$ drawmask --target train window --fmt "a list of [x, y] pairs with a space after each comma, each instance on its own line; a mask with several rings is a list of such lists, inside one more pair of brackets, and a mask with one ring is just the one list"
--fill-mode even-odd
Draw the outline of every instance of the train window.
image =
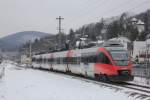
[[39, 56], [37, 59], [38, 63], [42, 63], [42, 56]]
[[59, 57], [61, 58], [56, 58], [56, 63], [58, 64], [62, 64], [63, 62], [63, 58]]
[[46, 58], [46, 63], [48, 63], [48, 60], [50, 59]]
[[36, 62], [36, 58], [32, 58], [32, 62]]
[[54, 58], [54, 64], [57, 64], [57, 58]]
[[81, 58], [81, 62], [86, 63], [88, 62], [88, 57], [86, 56], [82, 56]]
[[57, 58], [55, 58], [54, 61], [55, 64], [57, 64]]
[[104, 53], [100, 53], [98, 56], [98, 62], [106, 64], [111, 64], [110, 60], [109, 59]]
[[49, 57], [48, 62], [51, 63], [51, 58], [50, 59]]
[[57, 64], [60, 64], [60, 58], [57, 58]]
[[86, 63], [96, 63], [97, 62], [97, 58], [96, 55], [90, 55], [88, 56], [82, 56], [81, 58], [81, 62]]
[[114, 61], [115, 60], [128, 60], [129, 58], [129, 54], [125, 51], [111, 51], [110, 53]]
[[63, 60], [63, 64], [67, 64], [67, 57], [65, 57], [61, 60]]
[[56, 65], [58, 61], [56, 57], [55, 59], [55, 63]]
[[33, 56], [32, 61], [35, 62], [36, 58], [35, 59]]
[[60, 57], [59, 59], [59, 63], [62, 64], [63, 64], [63, 57]]
[[77, 64], [80, 64], [80, 57], [77, 57]]
[[75, 58], [74, 57], [70, 57], [69, 60], [70, 65], [71, 64], [75, 64]]
[[111, 64], [110, 60], [109, 59], [105, 54], [104, 57], [104, 63], [107, 64]]
[[36, 62], [39, 62], [38, 59], [39, 58], [36, 58]]
[[89, 56], [89, 62], [94, 63], [98, 62], [97, 61], [97, 59], [96, 55], [91, 55], [93, 56]]
[[49, 62], [53, 62], [57, 64], [79, 64], [80, 62], [80, 58], [78, 57], [60, 57], [62, 58], [57, 58], [49, 59]]
[[36, 62], [39, 63], [39, 58], [38, 59], [37, 57]]
[[43, 58], [43, 62], [46, 63], [47, 61], [47, 59], [45, 58]]
[[60, 58], [57, 58], [57, 64], [60, 64]]
[[80, 57], [68, 57], [64, 60], [66, 60], [66, 63], [71, 64], [80, 64]]
[[49, 63], [53, 63], [54, 62], [54, 58], [49, 58], [48, 61]]
[[41, 63], [42, 62], [42, 58], [39, 58], [39, 62]]
[[76, 57], [72, 57], [72, 64], [76, 64]]

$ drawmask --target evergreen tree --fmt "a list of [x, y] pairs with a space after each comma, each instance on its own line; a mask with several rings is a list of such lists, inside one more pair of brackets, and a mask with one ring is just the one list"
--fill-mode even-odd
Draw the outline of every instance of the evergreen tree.
[[75, 44], [76, 40], [75, 33], [73, 30], [74, 29], [70, 29], [69, 35], [69, 39], [70, 43], [68, 44], [72, 47], [69, 48], [75, 48]]
[[107, 34], [107, 39], [114, 38], [114, 37], [118, 37], [118, 36], [120, 32], [118, 21], [115, 21], [113, 22], [109, 25], [108, 26], [106, 34]]
[[138, 30], [135, 26], [131, 25], [130, 24], [127, 28], [127, 37], [132, 41], [138, 40], [138, 34], [139, 34]]

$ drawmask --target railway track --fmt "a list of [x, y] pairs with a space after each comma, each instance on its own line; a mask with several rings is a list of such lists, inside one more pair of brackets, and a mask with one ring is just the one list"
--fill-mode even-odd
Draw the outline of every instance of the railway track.
[[132, 88], [140, 89], [144, 89], [141, 91], [145, 92], [150, 93], [150, 87], [149, 86], [145, 86], [132, 83], [125, 83], [127, 87], [128, 85], [128, 87], [132, 86]]
[[139, 85], [131, 83], [125, 83], [125, 82], [121, 84], [115, 84], [115, 85], [126, 88], [133, 90], [141, 94], [146, 95], [150, 97], [150, 87], [148, 86]]
[[121, 83], [114, 83], [108, 82], [96, 81], [98, 80], [84, 78], [73, 76], [73, 78], [82, 80], [83, 81], [90, 83], [96, 84], [101, 86], [110, 87], [112, 89], [114, 89], [118, 91], [123, 90], [125, 90], [125, 93], [129, 94], [131, 96], [136, 96], [136, 97], [141, 99], [142, 100], [147, 99], [145, 100], [150, 100], [150, 87], [146, 86], [139, 85], [130, 83], [123, 82]]
[[[65, 77], [70, 77], [68, 78], [72, 77], [71, 78], [80, 80], [86, 82], [94, 84], [101, 86], [103, 86], [111, 88], [119, 91], [120, 90], [125, 90], [125, 92], [132, 96], [137, 96], [137, 98], [139, 98], [143, 100], [143, 99], [150, 100], [150, 87], [141, 85], [139, 85], [131, 83], [123, 82], [119, 83], [105, 82], [93, 79], [94, 78], [89, 78], [74, 74], [70, 73], [66, 73], [57, 71], [52, 71], [40, 69], [40, 70], [53, 73], [59, 75], [57, 74], [61, 75], [65, 75]], [[38, 68], [37, 70], [39, 70]]]
[[143, 100], [145, 98], [149, 98], [145, 100], [150, 100], [150, 87], [141, 85], [139, 85], [131, 83], [123, 82], [119, 83], [105, 82], [93, 79], [94, 78], [85, 78], [85, 77], [73, 74], [68, 73], [70, 74], [63, 73], [61, 72], [62, 73], [52, 72], [56, 74], [66, 75], [66, 77], [71, 77], [75, 79], [78, 79], [82, 81], [90, 83], [100, 85], [98, 86], [103, 86], [107, 87], [112, 88], [118, 91], [121, 90], [128, 90], [126, 91], [125, 92], [132, 96], [137, 96], [137, 98], [141, 98]]
[[82, 78], [74, 76], [74, 78], [75, 78], [88, 82], [100, 85], [103, 85], [109, 87], [115, 88], [120, 90], [126, 88], [124, 89], [128, 89], [134, 92], [135, 93], [149, 97], [150, 97], [150, 87], [146, 86], [139, 85], [125, 82], [119, 83], [106, 82], [98, 81], [93, 79], [89, 79], [88, 77], [88, 79], [84, 78]]

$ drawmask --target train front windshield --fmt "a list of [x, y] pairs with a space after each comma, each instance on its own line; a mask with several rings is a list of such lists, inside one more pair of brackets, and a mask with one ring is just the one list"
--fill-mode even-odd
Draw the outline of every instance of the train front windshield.
[[129, 56], [128, 52], [124, 51], [110, 51], [110, 53], [113, 59], [116, 63], [116, 65], [121, 66], [127, 66], [129, 62]]

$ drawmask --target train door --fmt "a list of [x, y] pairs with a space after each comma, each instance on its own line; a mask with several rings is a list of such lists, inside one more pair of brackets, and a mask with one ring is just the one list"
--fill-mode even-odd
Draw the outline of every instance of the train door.
[[100, 74], [104, 74], [102, 75], [107, 74], [108, 75], [112, 73], [112, 65], [111, 61], [105, 53], [101, 52], [98, 54], [97, 61], [97, 62], [95, 66], [95, 73]]
[[67, 69], [68, 71], [76, 74], [80, 74], [81, 73], [80, 68], [80, 64], [78, 54], [79, 53], [72, 50], [71, 50], [67, 52]]
[[2, 65], [0, 65], [0, 80], [4, 75], [5, 71], [5, 67]]
[[51, 54], [50, 57], [49, 62], [49, 66], [50, 70], [53, 70], [54, 56], [54, 54]]
[[85, 76], [94, 77], [94, 73], [93, 75], [94, 71], [94, 66], [95, 62], [96, 58], [95, 60], [96, 55], [92, 54], [89, 54], [89, 53], [85, 55], [82, 55], [81, 60], [82, 64], [81, 62], [82, 69], [84, 73]]
[[82, 55], [81, 60], [82, 64], [81, 62], [82, 70], [83, 73], [86, 77], [87, 75], [88, 69], [89, 69], [88, 56]]

